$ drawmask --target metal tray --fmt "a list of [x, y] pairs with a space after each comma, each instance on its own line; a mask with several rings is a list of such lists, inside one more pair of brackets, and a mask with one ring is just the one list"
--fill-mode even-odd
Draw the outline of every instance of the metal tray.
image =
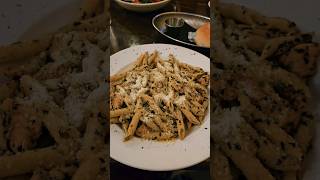
[[181, 18], [190, 26], [196, 29], [197, 29], [205, 23], [206, 23], [210, 22], [210, 18], [201, 15], [189, 13], [181, 12], [168, 12], [157, 15], [153, 18], [152, 23], [155, 29], [164, 36], [174, 41], [187, 45], [195, 47], [203, 48], [208, 49], [210, 48], [200, 46], [187, 42], [179, 40], [164, 33], [163, 31], [166, 27], [165, 22], [166, 19], [171, 18]]

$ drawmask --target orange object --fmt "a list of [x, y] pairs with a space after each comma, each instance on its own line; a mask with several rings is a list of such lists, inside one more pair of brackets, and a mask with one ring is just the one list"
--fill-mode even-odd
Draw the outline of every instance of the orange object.
[[196, 44], [203, 47], [210, 47], [210, 23], [205, 23], [205, 24], [201, 26], [201, 27], [197, 29], [195, 39]]

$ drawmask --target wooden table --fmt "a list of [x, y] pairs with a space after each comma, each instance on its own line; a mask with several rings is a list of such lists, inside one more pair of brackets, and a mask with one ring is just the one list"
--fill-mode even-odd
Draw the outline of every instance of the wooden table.
[[[173, 0], [168, 6], [161, 10], [149, 13], [137, 13], [128, 11], [120, 7], [112, 0], [110, 5], [111, 15], [110, 39], [111, 43], [111, 54], [112, 54], [135, 45], [155, 43], [162, 43], [173, 44], [185, 46], [170, 40], [164, 37], [153, 28], [152, 23], [152, 18], [157, 15], [163, 12], [178, 11], [198, 14], [210, 17], [210, 10], [208, 6], [208, 0]], [[170, 180], [210, 180], [210, 166], [208, 160], [199, 164], [182, 170], [162, 172], [157, 172], [145, 171], [132, 168], [117, 162], [114, 160], [110, 159], [110, 170], [111, 180]], [[184, 46], [197, 51], [209, 57], [210, 53], [209, 50], [205, 50], [192, 47]]]

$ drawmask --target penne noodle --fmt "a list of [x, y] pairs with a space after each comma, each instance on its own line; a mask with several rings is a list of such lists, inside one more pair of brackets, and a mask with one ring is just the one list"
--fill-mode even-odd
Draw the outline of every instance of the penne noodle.
[[218, 6], [218, 8], [221, 13], [224, 17], [233, 19], [240, 22], [244, 24], [251, 25], [255, 24], [253, 19], [251, 15], [254, 13], [256, 13], [251, 10], [249, 10], [249, 9], [239, 5], [230, 3], [219, 3]]
[[110, 124], [116, 124], [120, 123], [119, 118], [117, 117], [113, 117], [115, 118], [110, 118]]
[[147, 95], [141, 95], [141, 98], [148, 103], [150, 107], [156, 111], [156, 113], [162, 115], [163, 113], [159, 106], [156, 104], [153, 98]]
[[210, 165], [211, 173], [211, 177], [215, 180], [233, 180], [233, 177], [231, 173], [230, 165], [228, 161], [227, 157], [225, 157], [221, 151], [215, 148], [211, 148], [211, 167]]
[[245, 42], [248, 47], [249, 48], [253, 50], [258, 52], [262, 52], [267, 43], [268, 42], [266, 38], [258, 35], [252, 35], [248, 37], [245, 40]]
[[110, 82], [114, 82], [119, 80], [125, 77], [129, 71], [133, 70], [133, 69], [142, 65], [142, 62], [146, 55], [147, 54], [143, 54], [141, 55], [140, 55], [136, 61], [124, 69], [121, 70], [121, 71], [114, 75], [110, 76]]
[[176, 110], [175, 115], [177, 119], [177, 126], [179, 138], [182, 140], [185, 138], [186, 132], [185, 125], [184, 123], [182, 114], [180, 110]]
[[133, 136], [135, 132], [139, 121], [142, 115], [142, 111], [143, 110], [139, 109], [135, 112], [135, 114], [132, 119], [132, 120], [129, 125], [128, 132], [127, 137], [126, 135], [125, 141], [130, 139], [131, 137], [132, 136]]
[[180, 108], [180, 109], [182, 112], [191, 123], [198, 125], [200, 124], [200, 121], [188, 110], [184, 108]]
[[258, 129], [274, 142], [276, 144], [280, 145], [281, 149], [285, 151], [288, 155], [292, 156], [292, 158], [296, 158], [299, 161], [301, 161], [303, 156], [302, 150], [301, 149], [297, 144], [295, 140], [283, 130], [277, 126], [272, 124], [269, 125], [265, 123], [256, 123], [255, 127]]
[[300, 34], [302, 35], [298, 35], [286, 36], [282, 37], [274, 38], [268, 41], [263, 50], [260, 59], [262, 60], [266, 60], [271, 56], [277, 55], [276, 53], [282, 45], [287, 44], [291, 46], [292, 47], [287, 47], [281, 51], [288, 51], [300, 42], [306, 42], [307, 44], [308, 39], [305, 37], [308, 36], [312, 37], [311, 36], [310, 34]]
[[142, 53], [134, 63], [134, 67], [138, 67], [142, 65], [144, 60], [148, 54], [147, 53], [143, 53], [143, 55]]
[[152, 121], [154, 120], [148, 120], [150, 121], [145, 122], [146, 126], [148, 127], [154, 131], [160, 131], [160, 129], [156, 124], [156, 123]]
[[296, 133], [294, 137], [296, 141], [299, 145], [304, 153], [306, 153], [308, 150], [312, 141], [315, 132], [314, 128], [315, 126], [315, 122], [312, 115], [308, 114], [303, 114], [299, 125]]
[[280, 147], [274, 144], [265, 138], [264, 137], [257, 140], [254, 142], [258, 145], [257, 156], [267, 165], [275, 170], [286, 171], [294, 171], [299, 169], [300, 167], [300, 160], [296, 158], [286, 154]]
[[119, 109], [111, 111], [110, 112], [110, 118], [113, 118], [126, 115], [130, 114], [132, 112], [130, 108], [122, 108], [124, 109]]
[[98, 175], [100, 169], [99, 169], [101, 165], [100, 166], [100, 161], [98, 156], [94, 154], [86, 154], [87, 158], [81, 163], [79, 168], [75, 173], [72, 178], [72, 180], [89, 180], [96, 179], [96, 178]]
[[162, 121], [160, 117], [156, 116], [154, 119], [154, 122], [161, 130], [162, 131], [164, 132], [168, 130], [168, 126], [163, 122]]
[[15, 61], [24, 60], [32, 57], [36, 55], [50, 47], [52, 40], [52, 36], [48, 36], [41, 39], [14, 43], [9, 45], [0, 46], [0, 63], [12, 62]]
[[296, 25], [295, 23], [291, 22], [284, 18], [276, 17], [264, 17], [266, 18], [262, 18], [262, 22], [259, 23], [264, 24], [263, 27], [267, 29], [278, 29], [283, 32], [290, 33], [295, 33], [299, 32], [299, 30]]
[[40, 149], [36, 150], [28, 151], [22, 153], [18, 153], [15, 155], [4, 156], [0, 157], [0, 178], [29, 173], [39, 168], [51, 168], [57, 165], [62, 164], [64, 163], [67, 158], [68, 160], [68, 158], [59, 152], [56, 148], [50, 147], [48, 148]]
[[[77, 129], [69, 125], [65, 114], [63, 110], [62, 110], [58, 107], [54, 105], [48, 105], [50, 106], [48, 109], [46, 108], [43, 109], [43, 115], [42, 119], [44, 124], [48, 130], [50, 134], [58, 144], [70, 143], [69, 142], [70, 140], [75, 139], [79, 137], [79, 133]], [[50, 109], [51, 111], [47, 110]]]
[[142, 125], [137, 128], [136, 135], [145, 139], [153, 140], [157, 140], [159, 138], [160, 134], [160, 132], [152, 132], [148, 129], [146, 125], [142, 124], [144, 125]]
[[147, 52], [142, 60], [142, 65], [145, 65], [143, 66], [148, 65], [148, 60], [150, 57], [148, 53]]
[[286, 69], [287, 70], [294, 73], [298, 76], [303, 78], [307, 78], [310, 77], [316, 73], [316, 67], [315, 65], [320, 55], [320, 48], [319, 44], [311, 43], [306, 43], [304, 44], [300, 44], [291, 49], [288, 55], [283, 55], [279, 60], [279, 61], [282, 65], [287, 66]]
[[228, 149], [228, 147], [225, 147], [224, 150], [229, 158], [232, 159], [235, 164], [243, 173], [248, 180], [274, 180], [274, 178], [270, 173], [261, 163], [261, 162], [252, 155], [246, 154], [248, 153], [241, 151], [243, 150], [238, 150]]
[[79, 159], [83, 159], [86, 158], [87, 154], [94, 153], [99, 150], [104, 148], [105, 145], [104, 140], [104, 128], [98, 120], [98, 116], [94, 116], [89, 118], [86, 129], [83, 139], [83, 141], [81, 149], [78, 155]]
[[149, 56], [147, 61], [149, 65], [156, 64], [156, 58], [158, 57], [158, 53], [156, 50], [155, 52], [150, 55], [152, 56]]

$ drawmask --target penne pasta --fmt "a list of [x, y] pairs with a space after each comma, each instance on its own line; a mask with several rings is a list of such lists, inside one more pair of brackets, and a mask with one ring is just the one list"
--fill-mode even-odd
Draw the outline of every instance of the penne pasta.
[[22, 153], [18, 153], [15, 155], [4, 156], [0, 157], [0, 178], [29, 173], [41, 167], [47, 168], [51, 168], [59, 164], [63, 164], [65, 162], [66, 158], [65, 156], [58, 151], [58, 149], [51, 147], [48, 148], [40, 149], [32, 151], [27, 151]]
[[224, 150], [229, 158], [231, 158], [238, 168], [240, 168], [248, 180], [260, 180], [258, 179], [267, 180], [274, 180], [274, 178], [269, 172], [261, 163], [261, 162], [252, 155], [247, 154], [247, 153], [240, 150], [236, 150], [225, 148], [224, 149]]
[[258, 123], [257, 122], [256, 127], [268, 137], [275, 143], [279, 145], [280, 145], [281, 149], [285, 151], [288, 155], [292, 156], [292, 158], [296, 158], [299, 161], [303, 160], [302, 159], [303, 154], [301, 149], [298, 146], [295, 140], [283, 130], [280, 128], [274, 125], [268, 125], [264, 123]]
[[[112, 119], [112, 123], [121, 123], [125, 136], [125, 141], [130, 139], [134, 135], [145, 139], [162, 141], [177, 138], [183, 140], [194, 125], [200, 125], [204, 118], [208, 107], [208, 93], [207, 87], [209, 83], [209, 74], [201, 69], [184, 63], [180, 63], [173, 55], [169, 55], [169, 60], [163, 60], [157, 51], [150, 54], [148, 52], [141, 54], [137, 60], [130, 66], [134, 68], [128, 68], [119, 72], [112, 77], [113, 82], [118, 81], [112, 85], [110, 94], [111, 100], [110, 117], [112, 118], [121, 116], [119, 120]], [[128, 115], [123, 123], [120, 119], [126, 115]], [[135, 109], [132, 117], [130, 109]], [[128, 108], [124, 108], [124, 101]], [[188, 103], [190, 99], [192, 103]], [[196, 78], [194, 74], [197, 74]]]
[[183, 117], [181, 111], [177, 110], [175, 113], [175, 115], [177, 119], [177, 126], [179, 138], [182, 140], [185, 138], [186, 134], [185, 123], [184, 125]]
[[129, 140], [131, 136], [133, 136], [137, 127], [140, 117], [141, 119], [142, 114], [142, 110], [138, 109], [135, 113], [132, 119], [132, 120], [129, 125], [128, 129], [128, 133], [125, 139], [125, 140]]
[[110, 118], [110, 123], [112, 124], [116, 124], [120, 123], [120, 122], [118, 117], [114, 117], [116, 118]]
[[119, 109], [111, 111], [110, 112], [110, 118], [113, 118], [121, 116], [127, 115], [131, 113], [131, 109], [129, 108], [122, 108], [124, 109]]
[[42, 115], [43, 122], [50, 134], [58, 144], [70, 143], [69, 142], [70, 140], [75, 139], [79, 137], [79, 133], [78, 130], [68, 124], [64, 112], [59, 108], [54, 105], [50, 105], [52, 106], [50, 107], [51, 111], [49, 111], [45, 108], [44, 110], [43, 108], [43, 117]]
[[211, 175], [212, 179], [217, 180], [232, 180], [233, 178], [230, 167], [227, 157], [225, 157], [221, 151], [215, 148], [211, 148], [211, 165], [210, 167], [211, 171]]
[[296, 141], [299, 145], [304, 153], [306, 153], [308, 150], [312, 141], [315, 132], [314, 128], [315, 124], [315, 122], [312, 115], [307, 113], [306, 113], [302, 115], [301, 120], [296, 133], [294, 137]]
[[258, 140], [254, 141], [258, 146], [257, 155], [265, 164], [272, 168], [276, 170], [285, 171], [294, 171], [299, 169], [300, 167], [300, 160], [293, 156], [287, 154], [282, 150], [280, 146], [278, 146], [270, 141], [263, 137]]
[[200, 122], [191, 112], [184, 108], [180, 108], [180, 109], [182, 112], [190, 122], [197, 125], [201, 123]]
[[[213, 179], [243, 179], [242, 174], [247, 179], [303, 179], [303, 172], [305, 172], [305, 157], [310, 147], [314, 133], [314, 117], [308, 112], [312, 104], [309, 82], [316, 72], [317, 62], [320, 55], [320, 44], [312, 40], [315, 33], [302, 33], [294, 22], [280, 17], [268, 17], [255, 10], [251, 9], [239, 4], [220, 2], [216, 0], [212, 4], [211, 12], [215, 20], [211, 23], [214, 25], [212, 46], [213, 62], [215, 72], [211, 78], [214, 82], [210, 85], [213, 89], [210, 94], [214, 103], [211, 107], [216, 117], [211, 119], [211, 137], [214, 142], [213, 146], [216, 151], [220, 148], [227, 157], [226, 162], [230, 161], [232, 177], [217, 177]], [[200, 121], [202, 117], [201, 105], [204, 100], [199, 98], [194, 98], [195, 102], [188, 99], [193, 96], [197, 96], [197, 91], [200, 95], [203, 91], [195, 86], [205, 84], [205, 79], [200, 78], [193, 86], [196, 90], [191, 88], [185, 93], [189, 103], [185, 103], [185, 109], [189, 110]], [[195, 71], [190, 80], [198, 79], [198, 75]], [[179, 71], [182, 72], [189, 67], [179, 66]], [[175, 75], [175, 80], [183, 77]], [[221, 157], [221, 164], [226, 164]], [[172, 86], [176, 89], [183, 87]], [[222, 115], [218, 117], [220, 110]], [[188, 120], [187, 125], [192, 122]]]
[[99, 157], [97, 155], [91, 154], [86, 154], [86, 156], [89, 156], [81, 163], [79, 168], [75, 173], [72, 178], [72, 180], [87, 180], [96, 179], [97, 175], [98, 176], [100, 165]]
[[95, 153], [101, 149], [103, 149], [105, 145], [104, 140], [104, 128], [98, 120], [98, 117], [94, 116], [89, 118], [84, 136], [82, 146], [78, 156], [81, 160], [85, 158], [86, 158], [87, 154]]
[[3, 63], [17, 61], [23, 59], [30, 58], [34, 56], [47, 49], [50, 45], [52, 41], [52, 36], [48, 36], [38, 40], [34, 40], [22, 42], [18, 42], [8, 45], [0, 46], [0, 63]]

